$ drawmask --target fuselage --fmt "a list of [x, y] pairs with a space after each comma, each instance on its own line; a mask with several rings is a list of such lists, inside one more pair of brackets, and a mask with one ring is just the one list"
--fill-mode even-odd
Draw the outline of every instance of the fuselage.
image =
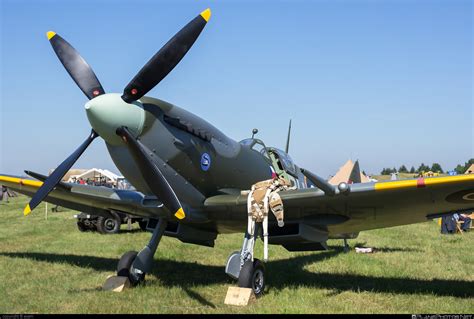
[[[238, 193], [242, 190], [249, 189], [255, 182], [271, 178], [273, 173], [271, 160], [261, 152], [245, 143], [240, 143], [228, 137], [212, 125], [195, 115], [183, 109], [158, 99], [144, 97], [140, 100], [144, 113], [143, 124], [139, 134], [140, 140], [154, 156], [153, 159], [165, 176], [182, 202], [189, 207], [197, 208], [202, 207], [205, 198], [216, 195]], [[123, 143], [106, 140], [107, 147], [115, 164], [122, 174], [134, 185], [136, 189], [146, 194], [152, 194], [142, 177], [127, 147]]]

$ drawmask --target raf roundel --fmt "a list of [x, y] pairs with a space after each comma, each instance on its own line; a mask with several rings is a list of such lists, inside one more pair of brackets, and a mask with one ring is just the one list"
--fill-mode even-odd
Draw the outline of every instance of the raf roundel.
[[462, 204], [471, 203], [471, 205], [474, 201], [474, 189], [469, 189], [467, 190], [459, 191], [452, 194], [446, 197], [446, 201], [453, 203], [458, 203]]
[[211, 165], [211, 158], [209, 154], [207, 153], [203, 153], [201, 157], [200, 166], [201, 164], [201, 169], [204, 171], [208, 171]]

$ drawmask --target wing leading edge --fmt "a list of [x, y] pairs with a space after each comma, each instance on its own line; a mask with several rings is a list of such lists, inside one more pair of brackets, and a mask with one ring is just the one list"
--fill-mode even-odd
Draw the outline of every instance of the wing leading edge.
[[[128, 190], [121, 190], [104, 187], [66, 183], [62, 182], [62, 187], [57, 187], [46, 197], [46, 201], [55, 204], [83, 212], [99, 215], [107, 215], [109, 210], [116, 210], [137, 216], [146, 217], [159, 217], [166, 216], [167, 211], [163, 206], [156, 198], [146, 196], [139, 192]], [[0, 175], [0, 184], [11, 188], [30, 197], [42, 186], [43, 182], [15, 176]]]
[[[328, 231], [330, 237], [342, 234], [355, 233], [365, 230], [395, 226], [422, 222], [433, 217], [456, 212], [474, 210], [474, 174], [458, 176], [425, 178], [409, 180], [357, 184], [350, 184], [350, 192], [342, 193], [337, 190], [334, 196], [326, 196], [323, 191], [316, 188], [302, 189], [280, 192], [285, 208], [285, 222], [295, 222], [322, 227]], [[231, 211], [234, 219], [241, 213], [246, 219], [246, 196], [240, 195], [220, 195], [206, 199], [205, 205], [211, 214], [220, 211]]]

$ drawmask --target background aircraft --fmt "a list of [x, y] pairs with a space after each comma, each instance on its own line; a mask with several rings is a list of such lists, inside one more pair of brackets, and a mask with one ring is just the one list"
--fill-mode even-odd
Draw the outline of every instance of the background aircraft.
[[[436, 217], [474, 208], [474, 175], [433, 178], [375, 183], [354, 184], [340, 183], [336, 187], [315, 174], [297, 166], [286, 152], [273, 147], [267, 147], [260, 139], [250, 138], [237, 142], [194, 114], [162, 100], [144, 96], [175, 67], [188, 51], [210, 18], [211, 12], [207, 9], [190, 22], [159, 50], [127, 85], [122, 94], [106, 93], [91, 68], [73, 47], [55, 32], [48, 32], [47, 36], [56, 54], [70, 75], [89, 100], [84, 106], [92, 129], [86, 140], [48, 177], [34, 172], [28, 172], [39, 181], [4, 175], [0, 177], [0, 183], [33, 197], [23, 212], [27, 215], [43, 200], [76, 210], [109, 217], [112, 211], [117, 211], [148, 218], [147, 228], [154, 231], [150, 241], [140, 252], [126, 252], [118, 263], [117, 275], [128, 276], [133, 284], [141, 283], [152, 266], [154, 254], [163, 235], [173, 236], [186, 243], [213, 246], [215, 238], [220, 234], [245, 231], [247, 218], [247, 196], [241, 193], [256, 182], [272, 178], [274, 173], [290, 182], [294, 189], [280, 193], [285, 207], [285, 227], [278, 228], [275, 220], [269, 220], [269, 243], [282, 246], [291, 251], [313, 251], [327, 249], [326, 242], [328, 238], [355, 238], [360, 231], [420, 222]], [[120, 172], [133, 184], [137, 191], [121, 190], [60, 182], [61, 177], [67, 172], [95, 138], [100, 137], [105, 140], [109, 153]], [[243, 249], [230, 255], [225, 271], [239, 282], [239, 286], [252, 288], [257, 295], [264, 293], [265, 271], [263, 264], [251, 254], [244, 254], [250, 248], [243, 245]], [[304, 177], [317, 187], [308, 188]]]

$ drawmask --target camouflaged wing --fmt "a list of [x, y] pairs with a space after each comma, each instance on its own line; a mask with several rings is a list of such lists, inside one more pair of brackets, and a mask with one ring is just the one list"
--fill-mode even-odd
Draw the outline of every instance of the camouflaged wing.
[[[142, 217], [158, 217], [167, 216], [166, 208], [154, 197], [150, 197], [136, 191], [114, 189], [101, 186], [82, 185], [78, 184], [62, 182], [60, 186], [56, 187], [47, 197], [44, 201], [79, 211], [97, 215], [107, 215], [109, 210], [114, 210]], [[18, 192], [31, 197], [42, 184], [40, 181], [14, 176], [0, 175], [0, 184], [8, 187]]]

